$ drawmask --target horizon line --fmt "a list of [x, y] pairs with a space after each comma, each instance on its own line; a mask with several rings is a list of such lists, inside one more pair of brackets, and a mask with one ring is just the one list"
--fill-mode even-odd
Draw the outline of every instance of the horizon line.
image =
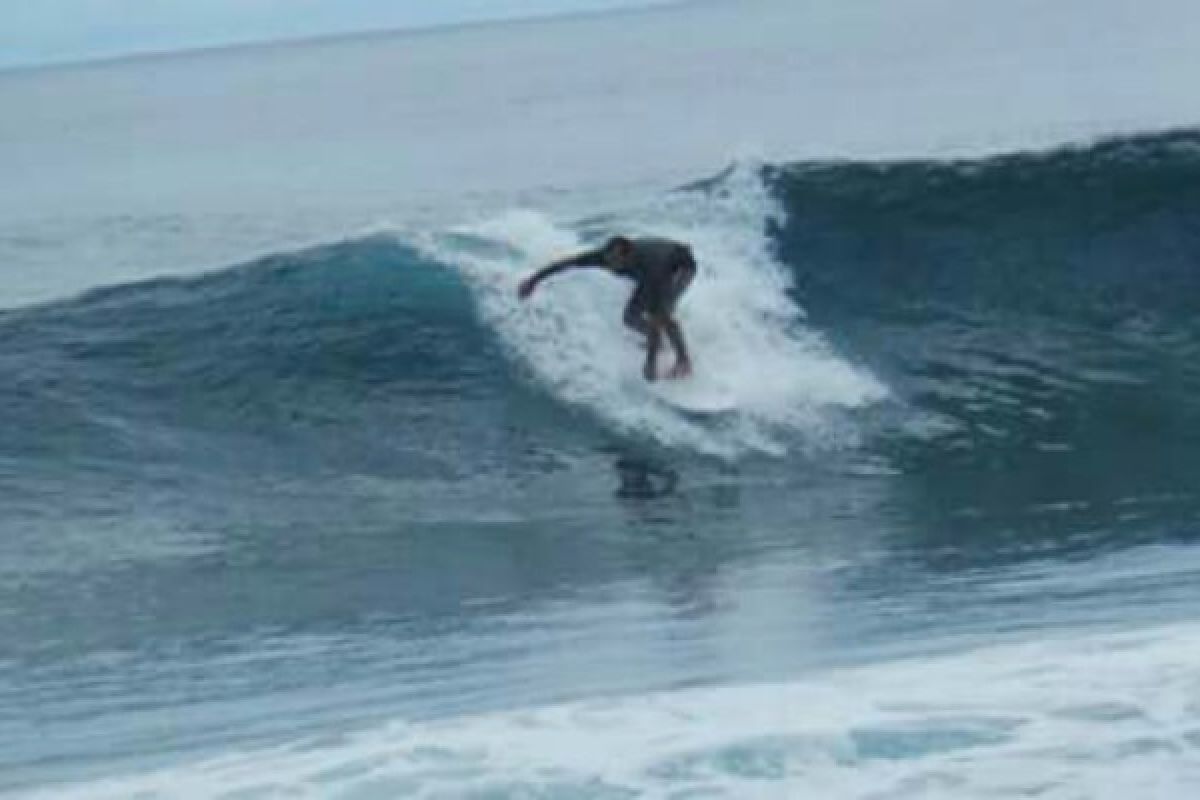
[[237, 40], [216, 44], [186, 45], [171, 49], [148, 48], [117, 53], [41, 61], [0, 64], [0, 76], [22, 73], [45, 72], [120, 65], [131, 62], [213, 55], [242, 50], [275, 49], [318, 44], [328, 44], [357, 39], [388, 38], [409, 35], [425, 35], [490, 27], [533, 25], [547, 22], [659, 12], [671, 7], [688, 4], [695, 4], [705, 0], [641, 0], [635, 4], [614, 7], [540, 13], [507, 17], [484, 18], [405, 26], [394, 26], [272, 38]]

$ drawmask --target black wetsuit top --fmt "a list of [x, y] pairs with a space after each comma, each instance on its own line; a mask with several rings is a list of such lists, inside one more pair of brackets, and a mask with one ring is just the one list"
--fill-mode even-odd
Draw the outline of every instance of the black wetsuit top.
[[[645, 237], [631, 240], [632, 248], [629, 266], [613, 272], [636, 282], [636, 288], [630, 303], [640, 311], [659, 312], [670, 312], [690, 280], [680, 280], [679, 270], [695, 270], [695, 262], [690, 248], [681, 243], [666, 239]], [[604, 257], [604, 249], [600, 248], [577, 256], [567, 263], [574, 266], [607, 266]]]

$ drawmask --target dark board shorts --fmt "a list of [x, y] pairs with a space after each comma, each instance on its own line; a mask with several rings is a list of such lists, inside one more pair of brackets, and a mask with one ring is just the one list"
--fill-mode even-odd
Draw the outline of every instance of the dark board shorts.
[[679, 256], [668, 271], [649, 276], [638, 284], [629, 302], [628, 312], [640, 315], [669, 315], [673, 313], [679, 300], [690, 284], [696, 273], [696, 263], [690, 249], [681, 246]]

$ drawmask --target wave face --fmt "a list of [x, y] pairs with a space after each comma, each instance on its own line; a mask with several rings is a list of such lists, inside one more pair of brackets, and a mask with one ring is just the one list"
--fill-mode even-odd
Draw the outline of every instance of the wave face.
[[[177, 527], [179, 495], [200, 484], [246, 501], [245, 487], [357, 478], [405, 483], [401, 502], [486, 515], [524, 491], [529, 478], [613, 450], [793, 464], [802, 473], [833, 456], [883, 474], [895, 473], [941, 505], [1008, 519], [1012, 502], [1055, 504], [1062, 494], [1082, 497], [1083, 523], [1129, 503], [1146, 506], [1148, 519], [1175, 521], [1192, 513], [1200, 415], [1200, 337], [1190, 309], [1200, 261], [1200, 133], [1180, 132], [972, 162], [832, 163], [740, 168], [635, 206], [570, 224], [518, 209], [448, 231], [397, 231], [279, 255], [204, 276], [124, 285], [1, 315], [0, 402], [7, 424], [0, 449], [0, 499], [36, 531], [78, 519], [145, 517], [122, 500], [131, 482], [161, 495], [169, 531]], [[549, 281], [528, 304], [515, 299], [515, 283], [534, 266], [615, 232], [655, 232], [692, 242], [701, 273], [679, 310], [702, 371], [738, 400], [738, 412], [714, 418], [686, 414], [655, 399], [639, 378], [641, 352], [619, 320], [629, 286], [597, 271], [576, 273]], [[114, 523], [86, 557], [105, 557], [123, 523]], [[50, 556], [33, 544], [24, 563], [42, 569]], [[1104, 522], [1110, 538], [1129, 543], [1135, 534]], [[166, 534], [158, 547], [194, 547]], [[641, 473], [634, 487], [659, 480]], [[1156, 538], [1162, 527], [1138, 528]]]
[[[1200, 256], [1200, 133], [1180, 132], [1055, 151], [966, 162], [829, 163], [735, 170], [718, 178], [570, 228], [536, 212], [518, 210], [454, 231], [380, 235], [277, 256], [208, 276], [126, 285], [0, 316], [6, 347], [0, 393], [12, 425], [4, 448], [8, 458], [45, 456], [67, 446], [82, 456], [137, 460], [213, 450], [212, 437], [274, 438], [292, 458], [313, 447], [321, 459], [445, 461], [446, 442], [460, 442], [473, 459], [504, 458], [495, 430], [550, 415], [562, 436], [623, 436], [728, 456], [752, 451], [780, 454], [862, 442], [863, 422], [845, 414], [900, 400], [955, 450], [966, 445], [945, 433], [954, 426], [973, 443], [999, 438], [1059, 449], [1085, 445], [1137, 421], [1168, 440], [1192, 421], [1195, 333], [1190, 314]], [[636, 345], [618, 321], [628, 287], [604, 275], [580, 273], [551, 282], [527, 305], [514, 300], [514, 283], [528, 268], [616, 231], [651, 231], [688, 240], [699, 254], [702, 274], [680, 311], [703, 369], [737, 397], [740, 412], [720, 421], [691, 418], [655, 400], [640, 383]]]
[[1090, 146], [950, 163], [801, 164], [768, 171], [788, 215], [771, 229], [812, 323], [876, 373], [907, 409], [883, 448], [901, 469], [926, 475], [946, 503], [970, 505], [981, 479], [1003, 490], [991, 500], [997, 511], [1018, 485], [1018, 494], [1047, 497], [1067, 487], [1112, 502], [1153, 495], [1191, 497], [1191, 488], [1179, 476], [1195, 470], [1199, 332], [1192, 308], [1200, 276], [1200, 231], [1194, 224], [1200, 204], [1200, 134], [1187, 131], [1101, 142]]
[[8, 314], [0, 320], [8, 340], [6, 405], [20, 422], [13, 447], [31, 452], [54, 448], [54, 437], [68, 435], [76, 447], [122, 450], [132, 459], [183, 437], [267, 436], [315, 448], [323, 460], [357, 444], [354, 461], [395, 448], [409, 456], [444, 451], [445, 440], [471, 442], [472, 459], [505, 456], [486, 449], [497, 427], [508, 428], [526, 407], [535, 416], [549, 405], [590, 417], [582, 426], [725, 455], [752, 450], [785, 451], [783, 431], [827, 435], [821, 408], [860, 406], [884, 394], [871, 377], [833, 354], [817, 333], [805, 327], [786, 292], [789, 276], [769, 254], [762, 221], [775, 211], [757, 176], [748, 170], [712, 192], [682, 192], [630, 213], [628, 224], [688, 239], [705, 257], [701, 275], [682, 313], [703, 371], [738, 398], [741, 413], [714, 426], [681, 413], [656, 399], [642, 383], [638, 345], [619, 320], [629, 286], [606, 275], [578, 274], [546, 286], [528, 305], [516, 300], [515, 283], [530, 268], [597, 238], [601, 227], [625, 223], [616, 217], [572, 230], [534, 212], [515, 211], [475, 226], [448, 232], [381, 235], [278, 256], [200, 278], [163, 280], [95, 291], [70, 301]]
[[1200, 203], [1200, 134], [1185, 132], [1106, 141], [1096, 145], [970, 161], [797, 165], [769, 171], [788, 212], [787, 223], [777, 229], [783, 255], [813, 308], [871, 309], [878, 317], [921, 310], [1052, 314], [1085, 324], [1111, 322], [1138, 315], [1189, 315], [1196, 284], [1200, 231], [1194, 223]]
[[412, 250], [385, 239], [366, 239], [265, 259], [249, 266], [192, 279], [155, 281], [95, 291], [65, 303], [11, 313], [0, 319], [6, 337], [4, 407], [15, 420], [5, 449], [10, 453], [56, 456], [66, 447], [78, 454], [143, 460], [148, 455], [188, 457], [217, 449], [213, 437], [246, 449], [256, 438], [289, 435], [293, 444], [316, 448], [315, 456], [333, 457], [349, 438], [365, 449], [385, 448], [386, 429], [405, 427], [406, 448], [421, 430], [419, 401], [466, 407], [504, 377], [491, 344], [472, 316], [467, 291], [446, 272], [425, 267]]

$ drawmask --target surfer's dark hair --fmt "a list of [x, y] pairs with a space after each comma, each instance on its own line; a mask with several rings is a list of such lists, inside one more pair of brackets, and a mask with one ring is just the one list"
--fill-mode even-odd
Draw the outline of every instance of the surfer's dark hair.
[[627, 253], [632, 249], [633, 245], [632, 241], [626, 237], [618, 235], [610, 238], [605, 244], [603, 250], [605, 254], [617, 252], [622, 253]]

